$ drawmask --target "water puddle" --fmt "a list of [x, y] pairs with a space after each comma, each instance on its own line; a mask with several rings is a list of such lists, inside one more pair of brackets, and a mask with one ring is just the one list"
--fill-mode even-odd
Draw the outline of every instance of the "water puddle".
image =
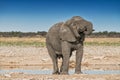
[[[52, 70], [32, 70], [18, 69], [13, 69], [9, 70], [0, 70], [0, 74], [13, 73], [18, 73], [31, 74], [52, 74]], [[120, 74], [120, 70], [83, 70], [83, 72], [82, 70], [83, 74]], [[74, 70], [70, 70], [69, 73], [70, 74], [74, 74]]]

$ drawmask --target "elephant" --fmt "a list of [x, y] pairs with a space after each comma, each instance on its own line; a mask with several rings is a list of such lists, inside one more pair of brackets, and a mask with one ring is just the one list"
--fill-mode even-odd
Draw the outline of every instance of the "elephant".
[[[46, 46], [50, 57], [51, 57], [53, 64], [53, 74], [68, 74], [69, 66], [69, 60], [71, 56], [73, 51], [76, 50], [76, 60], [75, 73], [78, 74], [82, 73], [81, 70], [81, 63], [83, 55], [83, 44], [85, 37], [85, 35], [88, 35], [92, 33], [93, 31], [93, 27], [92, 23], [86, 20], [79, 16], [73, 16], [72, 18], [64, 22], [60, 22], [55, 24], [49, 29], [47, 34], [46, 37]], [[58, 59], [59, 59], [62, 58], [62, 63], [60, 69], [58, 67]]]

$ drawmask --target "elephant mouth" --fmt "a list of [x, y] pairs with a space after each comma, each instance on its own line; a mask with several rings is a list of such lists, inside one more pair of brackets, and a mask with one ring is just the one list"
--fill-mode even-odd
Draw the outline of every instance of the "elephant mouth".
[[84, 33], [88, 30], [85, 28], [83, 29], [79, 29], [78, 32], [79, 34]]

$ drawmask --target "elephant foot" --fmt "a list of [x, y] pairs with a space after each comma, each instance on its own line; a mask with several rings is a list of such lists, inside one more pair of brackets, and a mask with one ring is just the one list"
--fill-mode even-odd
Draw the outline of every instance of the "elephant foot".
[[76, 71], [75, 74], [84, 74], [80, 71]]
[[64, 75], [69, 75], [68, 72], [62, 72], [59, 74]]
[[57, 75], [61, 73], [58, 71], [51, 73], [55, 75]]

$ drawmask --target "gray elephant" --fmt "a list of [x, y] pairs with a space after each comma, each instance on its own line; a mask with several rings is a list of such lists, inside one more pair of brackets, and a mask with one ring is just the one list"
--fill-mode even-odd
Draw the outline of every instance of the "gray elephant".
[[[91, 34], [93, 30], [93, 26], [91, 22], [87, 21], [84, 19], [78, 16], [75, 16], [73, 17], [69, 20], [68, 20], [65, 22], [58, 23], [52, 26], [49, 30], [46, 36], [46, 44], [48, 51], [49, 54], [52, 60], [53, 64], [53, 74], [68, 74], [69, 65], [69, 61], [70, 57], [71, 56], [73, 51], [76, 50], [76, 62], [75, 73], [79, 74], [80, 72], [81, 74], [81, 63], [83, 55], [83, 43], [85, 36], [85, 34]], [[58, 64], [58, 59], [61, 58], [62, 58], [62, 64], [60, 68], [60, 69], [59, 71]]]

